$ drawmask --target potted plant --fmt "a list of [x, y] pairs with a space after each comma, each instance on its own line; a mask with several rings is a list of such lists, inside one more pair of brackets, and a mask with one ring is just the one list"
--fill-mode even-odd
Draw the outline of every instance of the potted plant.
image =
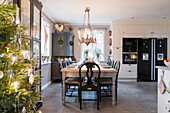
[[101, 53], [101, 49], [100, 48], [96, 48], [94, 51], [94, 54], [96, 54], [98, 60], [99, 60], [100, 55], [104, 55], [105, 54]]

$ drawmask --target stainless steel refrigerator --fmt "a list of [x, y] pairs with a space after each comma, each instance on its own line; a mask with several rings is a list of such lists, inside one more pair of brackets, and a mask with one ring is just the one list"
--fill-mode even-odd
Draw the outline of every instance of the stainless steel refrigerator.
[[167, 59], [167, 38], [152, 38], [144, 39], [140, 38], [139, 40], [138, 38], [138, 79], [136, 80], [141, 81], [157, 81], [157, 71], [156, 66], [164, 66], [164, 59]]

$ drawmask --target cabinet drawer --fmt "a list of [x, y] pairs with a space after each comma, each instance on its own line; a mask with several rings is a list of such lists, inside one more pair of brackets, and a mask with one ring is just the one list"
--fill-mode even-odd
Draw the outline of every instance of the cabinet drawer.
[[122, 76], [124, 76], [128, 78], [137, 78], [137, 70], [122, 70]]
[[137, 70], [137, 64], [123, 64], [122, 66], [122, 70]]

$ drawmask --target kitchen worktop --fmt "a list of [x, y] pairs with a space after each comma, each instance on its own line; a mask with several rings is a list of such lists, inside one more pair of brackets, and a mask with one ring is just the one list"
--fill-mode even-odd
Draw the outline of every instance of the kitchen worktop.
[[164, 66], [157, 66], [155, 67], [159, 69], [170, 70], [170, 67]]

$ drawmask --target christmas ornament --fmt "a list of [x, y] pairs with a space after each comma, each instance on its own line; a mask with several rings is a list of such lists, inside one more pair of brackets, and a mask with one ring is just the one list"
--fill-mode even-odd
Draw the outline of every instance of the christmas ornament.
[[31, 72], [31, 74], [29, 78], [29, 83], [32, 85], [34, 81], [34, 76]]
[[112, 39], [110, 38], [109, 42], [110, 42], [109, 44], [111, 47], [112, 43]]
[[23, 106], [22, 113], [26, 113], [26, 108], [24, 107]]
[[0, 79], [3, 78], [3, 73], [4, 72], [0, 71]]
[[9, 51], [10, 46], [6, 46], [5, 48], [7, 49], [7, 54]]

